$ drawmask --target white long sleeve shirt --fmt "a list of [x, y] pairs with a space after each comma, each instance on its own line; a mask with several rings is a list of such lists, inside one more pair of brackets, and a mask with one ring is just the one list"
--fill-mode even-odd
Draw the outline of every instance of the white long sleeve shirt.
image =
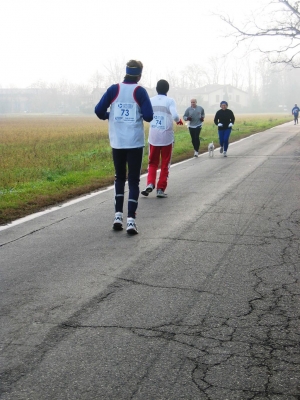
[[148, 141], [151, 145], [158, 146], [166, 146], [174, 142], [173, 121], [178, 122], [180, 119], [176, 109], [176, 105], [174, 99], [168, 97], [165, 95], [159, 94], [150, 98], [153, 109], [154, 115], [153, 119], [150, 123]]

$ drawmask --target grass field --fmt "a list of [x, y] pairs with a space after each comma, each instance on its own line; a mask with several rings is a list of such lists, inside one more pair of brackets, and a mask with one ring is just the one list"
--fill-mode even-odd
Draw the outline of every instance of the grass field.
[[[0, 116], [0, 224], [4, 224], [47, 207], [112, 184], [114, 179], [114, 172], [107, 130], [107, 121], [101, 121], [95, 116], [25, 116]], [[291, 120], [290, 115], [278, 114], [262, 114], [254, 115], [236, 115], [236, 123], [230, 139], [231, 142]], [[175, 144], [172, 162], [175, 163], [193, 156], [193, 151], [188, 130], [185, 126], [178, 126], [174, 124], [175, 136]], [[207, 144], [213, 140], [217, 145], [218, 141], [217, 129], [213, 123], [213, 115], [206, 117], [204, 126], [201, 133], [201, 152], [207, 151]], [[145, 147], [142, 173], [146, 171], [147, 165], [147, 147]], [[148, 124], [146, 123], [146, 137], [148, 133]]]

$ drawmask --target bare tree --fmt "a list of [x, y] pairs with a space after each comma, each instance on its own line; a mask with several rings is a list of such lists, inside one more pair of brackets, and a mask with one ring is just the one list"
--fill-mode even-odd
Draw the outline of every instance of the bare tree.
[[147, 68], [143, 70], [143, 72], [141, 82], [140, 84], [143, 86], [150, 88], [151, 88], [156, 85], [156, 82], [154, 78], [153, 80], [153, 72], [151, 69]]
[[247, 40], [251, 40], [255, 43], [262, 38], [269, 39], [267, 43], [261, 44], [258, 42], [257, 49], [266, 55], [268, 60], [274, 64], [282, 64], [290, 66], [294, 68], [300, 68], [300, 1], [290, 0], [272, 0], [267, 5], [262, 12], [257, 16], [253, 16], [243, 28], [234, 22], [230, 17], [222, 16], [219, 17], [233, 28], [233, 34], [237, 39], [237, 45]]
[[93, 88], [99, 88], [104, 86], [104, 82], [105, 80], [103, 75], [97, 70], [96, 70], [94, 74], [91, 76], [90, 81], [91, 84]]
[[106, 68], [107, 74], [107, 79], [106, 86], [110, 85], [110, 84], [122, 81], [122, 79], [125, 75], [125, 69], [126, 63], [123, 59], [123, 61], [113, 60], [115, 61], [111, 61], [106, 65], [104, 65], [105, 70]]
[[207, 66], [207, 70], [205, 73], [205, 75], [207, 79], [207, 83], [210, 84], [220, 84], [220, 76], [225, 64], [227, 63], [222, 60], [223, 57], [219, 58], [217, 57], [211, 57], [208, 59]]
[[37, 80], [39, 81], [36, 81], [29, 85], [29, 88], [34, 88], [45, 89], [49, 87], [49, 83], [46, 82], [42, 80]]
[[191, 64], [186, 67], [182, 72], [185, 77], [187, 87], [192, 88], [198, 88], [202, 86], [203, 86], [204, 80], [203, 82], [203, 77], [204, 75], [202, 66], [198, 64]]

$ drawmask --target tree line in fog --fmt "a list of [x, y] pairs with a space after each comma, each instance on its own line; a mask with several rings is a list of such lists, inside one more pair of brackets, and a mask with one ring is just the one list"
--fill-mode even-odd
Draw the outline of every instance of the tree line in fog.
[[[260, 61], [252, 65], [247, 58], [229, 65], [224, 59], [212, 58], [204, 66], [197, 64], [188, 65], [180, 72], [170, 70], [163, 76], [157, 76], [145, 65], [141, 84], [153, 94], [157, 80], [162, 78], [168, 80], [170, 84], [170, 90], [169, 95], [179, 101], [182, 91], [195, 93], [195, 89], [202, 88], [207, 85], [230, 85], [248, 93], [248, 105], [244, 112], [274, 112], [290, 110], [295, 103], [300, 103], [300, 99], [296, 98], [300, 92], [300, 69], [273, 65], [265, 61]], [[102, 72], [96, 71], [85, 84], [79, 84], [63, 81], [56, 83], [49, 83], [42, 81], [33, 82], [27, 90], [29, 99], [28, 112], [87, 113], [92, 113], [101, 93], [105, 91], [109, 85], [123, 80], [124, 74], [124, 63], [116, 61], [104, 66]], [[17, 101], [15, 97], [24, 95], [15, 88], [8, 89], [0, 88], [0, 113], [11, 112], [13, 102]], [[203, 101], [200, 94], [196, 96], [199, 104]], [[21, 108], [20, 112], [28, 111]]]

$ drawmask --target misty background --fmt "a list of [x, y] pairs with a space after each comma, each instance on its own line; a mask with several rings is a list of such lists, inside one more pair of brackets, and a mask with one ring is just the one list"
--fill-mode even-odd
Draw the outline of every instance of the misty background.
[[[167, 79], [170, 84], [169, 96], [175, 98], [179, 111], [184, 110], [189, 104], [189, 99], [194, 96], [208, 112], [215, 112], [221, 99], [229, 100], [230, 105], [236, 112], [275, 112], [290, 111], [293, 105], [298, 102], [300, 70], [283, 65], [270, 63], [251, 41], [238, 42], [230, 27], [222, 18], [228, 18], [246, 27], [251, 18], [259, 17], [262, 25], [269, 25], [271, 16], [270, 0], [253, 0], [249, 3], [235, 0], [217, 0], [188, 2], [181, 0], [154, 0], [145, 3], [137, 0], [120, 1], [88, 0], [56, 0], [46, 3], [39, 0], [2, 0], [1, 7], [0, 42], [1, 55], [0, 70], [0, 113], [93, 113], [94, 107], [108, 86], [122, 80], [125, 74], [125, 64], [130, 58], [143, 61], [144, 67], [141, 83], [153, 96], [157, 79]], [[270, 42], [260, 38], [260, 50], [269, 47]]]

